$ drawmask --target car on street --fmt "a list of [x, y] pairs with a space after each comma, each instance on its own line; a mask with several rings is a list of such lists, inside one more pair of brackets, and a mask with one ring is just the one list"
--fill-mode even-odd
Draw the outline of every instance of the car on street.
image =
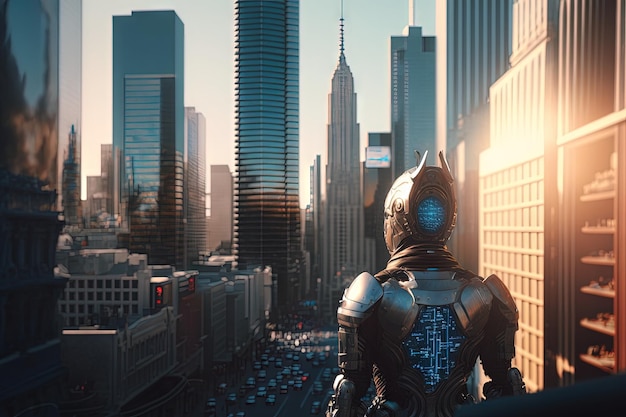
[[288, 392], [288, 385], [286, 384], [282, 384], [280, 387], [280, 394], [287, 394]]
[[225, 393], [227, 388], [227, 384], [224, 382], [223, 382], [218, 385], [217, 391], [219, 394], [223, 394]]
[[297, 391], [301, 391], [303, 389], [303, 385], [301, 381], [295, 381], [293, 385], [293, 389]]
[[312, 402], [310, 410], [310, 414], [311, 414], [315, 415], [320, 413], [321, 411], [321, 402], [317, 400], [316, 400]]
[[316, 394], [322, 394], [323, 390], [323, 386], [321, 382], [319, 381], [315, 381], [313, 387], [313, 393]]
[[246, 399], [246, 404], [248, 405], [252, 405], [256, 404], [256, 397], [253, 395], [249, 395]]
[[206, 408], [213, 409], [216, 407], [216, 399], [213, 397], [209, 398], [208, 397], [206, 404]]
[[264, 386], [259, 386], [257, 390], [257, 392], [256, 396], [259, 397], [266, 397], [267, 395], [267, 388]]
[[256, 385], [256, 381], [254, 377], [248, 377], [246, 383], [246, 387], [249, 389], [254, 388]]
[[274, 394], [270, 394], [266, 397], [265, 402], [265, 404], [268, 405], [272, 406], [276, 404], [276, 397]]

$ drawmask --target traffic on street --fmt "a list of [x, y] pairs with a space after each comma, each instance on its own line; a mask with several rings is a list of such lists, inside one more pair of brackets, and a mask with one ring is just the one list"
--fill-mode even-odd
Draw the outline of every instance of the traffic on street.
[[244, 377], [221, 382], [214, 391], [209, 392], [205, 406], [205, 417], [269, 417], [315, 415], [323, 415], [332, 393], [332, 382], [338, 372], [337, 363], [337, 334], [336, 327], [328, 326], [317, 330], [298, 329], [294, 331], [284, 331], [274, 330], [270, 332], [268, 345], [246, 366]]

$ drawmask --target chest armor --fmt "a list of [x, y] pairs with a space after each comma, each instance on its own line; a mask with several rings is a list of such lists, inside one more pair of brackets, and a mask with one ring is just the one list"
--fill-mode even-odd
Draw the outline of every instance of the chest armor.
[[482, 332], [488, 318], [493, 296], [480, 278], [457, 280], [453, 271], [410, 271], [406, 273], [408, 280], [402, 281], [391, 279], [383, 284], [383, 295], [378, 313], [378, 319], [387, 336], [394, 341], [403, 345], [408, 361], [412, 367], [420, 371], [424, 378], [426, 392], [433, 392], [440, 381], [446, 380], [458, 362], [458, 356], [463, 345], [467, 340], [482, 337]]

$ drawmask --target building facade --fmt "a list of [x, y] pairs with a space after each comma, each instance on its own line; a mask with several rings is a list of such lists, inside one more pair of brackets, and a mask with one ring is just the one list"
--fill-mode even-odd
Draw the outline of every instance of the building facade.
[[4, 2], [0, 10], [0, 36], [7, 41], [0, 43], [0, 118], [0, 387], [0, 415], [17, 415], [28, 417], [39, 415], [58, 416], [58, 400], [61, 396], [64, 370], [61, 358], [60, 335], [56, 304], [67, 280], [54, 275], [55, 249], [62, 225], [58, 213], [56, 189], [59, 185], [58, 156], [59, 135], [57, 131], [59, 92], [58, 77], [59, 55], [59, 1]]
[[182, 268], [184, 261], [184, 160], [184, 25], [174, 11], [135, 11], [129, 16], [113, 16], [113, 153], [117, 158], [122, 175], [116, 187], [122, 212], [122, 221], [129, 229], [129, 249], [133, 252], [148, 254], [150, 264], [170, 264]]
[[[430, 150], [429, 155], [436, 155], [435, 115], [436, 111], [435, 96], [436, 92], [435, 75], [435, 38], [431, 36], [423, 36], [421, 27], [408, 25], [405, 29], [403, 36], [392, 36], [390, 44], [391, 104], [391, 128], [393, 156], [392, 160], [394, 177], [401, 175], [404, 171], [417, 165], [416, 151], [423, 155], [426, 150]], [[430, 160], [431, 165], [436, 161]]]
[[[328, 98], [329, 110], [327, 149], [326, 186], [324, 208], [322, 256], [323, 264], [322, 275], [324, 294], [327, 304], [331, 306], [338, 302], [337, 292], [343, 290], [351, 280], [364, 270], [369, 270], [365, 264], [365, 248], [363, 224], [363, 204], [360, 155], [360, 132], [357, 120], [357, 97], [354, 86], [354, 77], [344, 55], [343, 15], [340, 20], [340, 50], [338, 62], [331, 81], [331, 91]], [[326, 309], [330, 314], [332, 309]]]
[[210, 168], [210, 214], [207, 218], [207, 242], [206, 247], [208, 251], [225, 251], [229, 253], [232, 245], [233, 237], [233, 176], [230, 171], [228, 165], [212, 165]]
[[438, 20], [446, 23], [437, 27], [436, 34], [438, 47], [437, 62], [437, 72], [446, 76], [437, 78], [437, 140], [439, 149], [446, 149], [448, 162], [454, 175], [457, 199], [464, 202], [458, 205], [457, 224], [448, 245], [460, 262], [469, 270], [478, 270], [478, 205], [476, 198], [478, 187], [478, 154], [489, 146], [490, 120], [489, 112], [490, 104], [489, 88], [509, 67], [509, 59], [512, 49], [512, 18], [513, 0], [494, 0], [480, 1], [446, 0], [437, 3]]
[[234, 192], [235, 213], [234, 224], [234, 248], [240, 267], [271, 265], [278, 278], [278, 304], [283, 305], [294, 300], [299, 291], [300, 271], [299, 144], [299, 0], [265, 1], [240, 0], [235, 2], [235, 89], [236, 95], [235, 152], [236, 174]]
[[198, 260], [200, 253], [205, 253], [207, 236], [206, 223], [206, 122], [203, 114], [195, 111], [194, 107], [185, 107], [185, 150], [184, 175], [185, 239], [185, 269], [191, 266], [193, 262]]
[[[383, 233], [384, 229], [384, 205], [386, 196], [394, 180], [391, 166], [387, 167], [383, 166], [372, 166], [368, 167], [367, 157], [363, 171], [363, 194], [364, 216], [364, 237], [371, 242], [374, 248], [374, 271], [380, 271], [385, 268], [390, 255], [386, 245]], [[370, 132], [368, 135], [368, 147], [383, 147], [391, 149], [392, 141], [392, 136], [390, 132]]]
[[57, 177], [62, 178], [65, 163], [70, 153], [70, 141], [74, 140], [72, 147], [73, 160], [76, 164], [76, 175], [79, 182], [70, 185], [74, 188], [66, 194], [66, 185], [61, 180], [58, 192], [59, 203], [58, 208], [60, 212], [66, 210], [64, 200], [67, 195], [71, 196], [72, 200], [68, 209], [69, 224], [83, 223], [76, 218], [80, 215], [81, 195], [82, 185], [80, 180], [81, 164], [82, 87], [82, 0], [59, 0], [59, 65], [58, 74], [59, 80], [58, 129], [58, 170]]

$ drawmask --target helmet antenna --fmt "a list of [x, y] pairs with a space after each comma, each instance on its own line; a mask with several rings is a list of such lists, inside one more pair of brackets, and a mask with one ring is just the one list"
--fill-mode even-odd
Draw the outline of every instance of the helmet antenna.
[[424, 165], [425, 165], [428, 153], [427, 149], [424, 153], [423, 158], [421, 155], [417, 150], [414, 150], [415, 155], [417, 160], [417, 169], [416, 169], [411, 173], [411, 177], [414, 181], [416, 177], [420, 172], [421, 172]]
[[454, 179], [446, 159], [443, 151], [439, 151], [439, 157], [442, 168], [447, 180], [451, 183], [452, 183]]

